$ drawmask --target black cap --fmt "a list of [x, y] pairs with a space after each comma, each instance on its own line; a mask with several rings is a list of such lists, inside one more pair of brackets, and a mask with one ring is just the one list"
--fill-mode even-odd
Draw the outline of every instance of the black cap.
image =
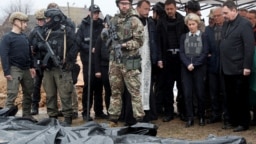
[[96, 12], [101, 12], [100, 7], [99, 6], [94, 4], [94, 5], [89, 7], [89, 11]]

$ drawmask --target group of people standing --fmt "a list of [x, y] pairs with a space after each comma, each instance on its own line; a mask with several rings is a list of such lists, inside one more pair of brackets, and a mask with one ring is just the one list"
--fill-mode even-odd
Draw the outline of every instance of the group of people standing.
[[[77, 78], [76, 56], [79, 52], [83, 67], [84, 84], [82, 98], [83, 111], [82, 115], [84, 120], [92, 120], [90, 110], [94, 104], [95, 118], [109, 118], [111, 128], [117, 126], [120, 119], [124, 120], [127, 125], [155, 120], [160, 116], [163, 116], [162, 122], [168, 122], [174, 119], [175, 115], [174, 108], [174, 95], [173, 90], [175, 83], [178, 91], [176, 100], [180, 119], [186, 122], [184, 127], [190, 127], [194, 125], [194, 117], [198, 116], [198, 122], [200, 126], [221, 121], [223, 118], [224, 124], [223, 129], [234, 128], [234, 132], [248, 130], [250, 123], [250, 108], [255, 109], [255, 104], [250, 101], [250, 75], [253, 71], [253, 60], [255, 40], [255, 33], [253, 29], [256, 23], [256, 13], [251, 11], [252, 16], [248, 14], [249, 21], [238, 14], [238, 9], [233, 1], [224, 2], [222, 6], [212, 9], [209, 17], [212, 21], [211, 25], [205, 27], [204, 23], [200, 18], [200, 4], [193, 0], [187, 2], [185, 6], [186, 15], [185, 17], [177, 11], [176, 0], [166, 0], [165, 3], [159, 2], [153, 6], [153, 16], [148, 18], [151, 5], [148, 0], [139, 0], [135, 10], [132, 6], [132, 0], [115, 0], [120, 12], [112, 17], [107, 17], [103, 20], [99, 16], [101, 10], [96, 4], [89, 7], [90, 14], [83, 19], [76, 33], [74, 24], [62, 13], [56, 4], [50, 4], [46, 10], [38, 11], [38, 26], [34, 28], [28, 39], [22, 32], [27, 26], [28, 17], [24, 13], [16, 12], [11, 15], [10, 21], [13, 25], [12, 31], [3, 36], [0, 47], [1, 56], [4, 74], [7, 79], [7, 96], [6, 107], [14, 106], [14, 101], [17, 96], [19, 83], [23, 89], [23, 116], [32, 118], [30, 114], [38, 114], [38, 103], [40, 99], [40, 88], [42, 83], [46, 93], [47, 103], [47, 112], [50, 118], [58, 118], [59, 113], [56, 96], [60, 97], [64, 119], [63, 125], [70, 126], [73, 118], [77, 118], [77, 97], [74, 85]], [[212, 114], [210, 118], [206, 120], [206, 102], [209, 95]], [[104, 99], [107, 113], [103, 113], [103, 86], [105, 93]], [[31, 113], [31, 96], [33, 92], [33, 104]], [[32, 81], [36, 76], [34, 90]], [[90, 31], [92, 27], [93, 34], [90, 40]], [[90, 87], [90, 95], [88, 95], [88, 87]], [[89, 57], [90, 54], [92, 59], [90, 64]], [[91, 18], [93, 22], [91, 26]]]

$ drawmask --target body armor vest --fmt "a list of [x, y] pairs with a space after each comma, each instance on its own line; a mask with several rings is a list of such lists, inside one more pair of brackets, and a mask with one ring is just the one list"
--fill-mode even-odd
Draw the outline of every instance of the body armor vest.
[[[113, 17], [113, 21], [112, 21], [115, 26], [116, 26], [116, 31], [118, 36], [118, 40], [121, 44], [122, 43], [126, 42], [132, 39], [133, 37], [132, 19], [130, 18], [134, 17], [138, 17], [135, 15], [131, 14], [125, 17]], [[122, 49], [123, 55], [123, 57], [127, 56], [131, 56], [131, 55], [133, 56], [138, 54], [138, 51], [136, 50], [130, 50]], [[139, 18], [138, 19], [139, 21]]]
[[[59, 57], [62, 61], [63, 57], [64, 47], [64, 29], [57, 29], [59, 30], [51, 31], [51, 34], [50, 32], [49, 36], [48, 40], [47, 40], [51, 47], [55, 55]], [[46, 35], [48, 35], [47, 33]]]
[[189, 36], [189, 33], [186, 34], [185, 43], [185, 54], [189, 57], [196, 57], [201, 55], [203, 46], [202, 43], [201, 32], [198, 37], [197, 35], [191, 36], [193, 35]]

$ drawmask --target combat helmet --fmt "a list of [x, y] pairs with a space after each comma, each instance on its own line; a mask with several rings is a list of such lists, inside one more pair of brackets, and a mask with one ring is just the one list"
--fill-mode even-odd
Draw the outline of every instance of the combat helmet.
[[195, 0], [192, 0], [188, 1], [185, 5], [185, 9], [192, 10], [190, 11], [196, 12], [200, 10], [201, 8], [199, 2]]
[[[123, 0], [116, 0], [116, 4], [117, 6], [119, 2]], [[129, 0], [129, 1], [132, 5], [133, 0]]]
[[47, 18], [50, 18], [50, 21], [47, 21], [45, 25], [43, 25], [47, 28], [54, 28], [58, 26], [63, 22], [65, 21], [67, 17], [63, 14], [61, 10], [56, 8], [50, 8], [52, 9], [48, 9], [44, 12], [44, 16]]
[[13, 24], [15, 19], [17, 19], [21, 21], [28, 21], [29, 20], [27, 15], [25, 13], [19, 12], [14, 12], [10, 15], [9, 20], [9, 22]]
[[44, 16], [47, 18], [51, 18], [51, 20], [53, 20], [55, 22], [62, 22], [65, 18], [64, 14], [62, 13], [60, 9], [54, 8], [50, 8], [52, 9], [48, 9], [44, 12]]
[[45, 14], [44, 16], [45, 9], [39, 9], [41, 10], [37, 10], [35, 13], [36, 20], [37, 19], [45, 19]]
[[101, 12], [100, 7], [97, 5], [95, 4], [89, 7], [89, 11], [96, 12]]

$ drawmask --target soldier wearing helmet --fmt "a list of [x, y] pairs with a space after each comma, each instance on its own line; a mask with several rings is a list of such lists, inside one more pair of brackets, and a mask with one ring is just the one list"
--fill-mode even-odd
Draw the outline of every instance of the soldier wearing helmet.
[[12, 28], [17, 29], [15, 28], [21, 29], [17, 31], [21, 31], [20, 32], [25, 30], [27, 26], [27, 21], [29, 20], [27, 15], [21, 12], [13, 12], [10, 16], [9, 18], [9, 22], [15, 26]]
[[[75, 32], [76, 27], [74, 22], [69, 18], [66, 17], [65, 20], [62, 21], [62, 24], [67, 25], [65, 26], [71, 27], [74, 32]], [[47, 10], [52, 9], [59, 9], [60, 10], [59, 6], [57, 5], [59, 4], [52, 2], [54, 3], [49, 3], [47, 7]]]
[[[140, 93], [140, 85], [141, 85], [139, 76], [141, 72], [140, 73], [141, 63], [140, 65], [141, 56], [139, 52], [139, 48], [143, 45], [144, 27], [138, 17], [139, 17], [135, 10], [132, 7], [132, 0], [116, 0], [116, 4], [120, 11], [120, 13], [115, 15], [110, 22], [111, 27], [115, 27], [116, 38], [115, 42], [111, 41], [113, 42], [107, 47], [110, 51], [110, 62], [109, 66], [110, 68], [109, 72], [109, 76], [112, 94], [109, 109], [108, 108], [110, 123], [110, 127], [114, 127], [117, 126], [118, 119], [121, 113], [122, 105], [122, 96], [124, 92], [124, 88], [126, 87], [131, 96], [133, 113], [134, 118], [138, 121], [142, 120], [145, 115], [142, 104], [142, 97]], [[134, 63], [130, 66], [129, 63]], [[111, 37], [108, 38], [111, 39]]]
[[38, 50], [37, 44], [39, 39], [37, 35], [37, 30], [39, 33], [43, 33], [44, 31], [45, 18], [44, 13], [45, 9], [40, 9], [35, 12], [35, 17], [37, 21], [37, 26], [35, 26], [29, 35], [29, 40], [30, 44], [34, 57], [34, 62], [37, 74], [35, 78], [34, 89], [32, 97], [32, 105], [31, 114], [34, 115], [38, 114], [39, 103], [41, 98], [40, 94], [41, 92], [41, 87], [43, 76], [43, 69], [41, 64], [40, 61], [42, 55], [41, 54]]
[[[76, 39], [76, 43], [79, 49], [81, 59], [83, 67], [83, 77], [85, 82], [89, 81], [88, 80], [88, 76], [89, 66], [91, 65], [92, 68], [90, 77], [91, 81], [90, 92], [91, 90], [89, 105], [90, 110], [91, 109], [94, 98], [94, 105], [95, 117], [101, 118], [105, 118], [108, 116], [103, 113], [102, 96], [102, 88], [101, 78], [97, 78], [95, 75], [95, 61], [94, 63], [95, 53], [94, 55], [95, 49], [96, 41], [102, 30], [104, 26], [103, 25], [103, 21], [99, 16], [99, 15], [101, 11], [99, 6], [95, 4], [89, 7], [89, 12], [88, 16], [83, 19], [77, 32]], [[82, 113], [83, 119], [89, 121], [93, 119], [86, 113], [89, 113], [87, 109], [88, 102], [87, 100], [88, 94], [87, 89], [88, 91], [88, 85], [89, 84], [85, 83], [83, 89], [82, 99], [83, 111]], [[92, 61], [90, 65], [89, 65], [88, 61], [89, 61], [90, 48], [89, 46], [91, 42], [92, 48], [91, 52], [92, 54]], [[90, 41], [91, 20], [92, 19], [93, 20], [93, 24], [92, 32], [93, 30], [92, 38]]]
[[48, 29], [58, 29], [62, 23], [66, 18], [66, 16], [62, 13], [60, 9], [52, 8], [53, 9], [49, 9], [44, 12], [44, 16], [46, 17], [46, 21], [45, 28]]
[[14, 102], [17, 97], [19, 89], [19, 85], [21, 85], [23, 93], [22, 108], [22, 116], [35, 120], [31, 115], [30, 110], [31, 112], [31, 97], [33, 90], [33, 79], [36, 73], [34, 68], [31, 50], [29, 46], [29, 42], [27, 37], [22, 31], [26, 30], [27, 25], [28, 17], [27, 15], [21, 12], [15, 12], [11, 14], [9, 20], [12, 25], [12, 30], [4, 35], [2, 38], [0, 45], [1, 61], [5, 77], [7, 81], [7, 98], [5, 104], [5, 108], [10, 108], [14, 106]]
[[[64, 118], [63, 126], [70, 126], [72, 123], [72, 112], [73, 114], [72, 105], [72, 99], [71, 94], [73, 90], [73, 82], [71, 72], [76, 60], [76, 53], [75, 49], [73, 45], [75, 34], [71, 27], [67, 26], [63, 22], [67, 18], [60, 10], [55, 8], [50, 8], [52, 9], [48, 9], [43, 13], [46, 18], [46, 22], [44, 26], [44, 31], [42, 34], [43, 38], [48, 42], [49, 46], [41, 39], [38, 43], [38, 50], [42, 55], [40, 60], [45, 70], [43, 74], [44, 78], [43, 86], [45, 90], [47, 99], [47, 112], [49, 117], [57, 119], [59, 114], [58, 110], [57, 101], [57, 93], [58, 91], [62, 104], [62, 111]], [[48, 55], [52, 55], [53, 51], [55, 59], [54, 60], [53, 56], [49, 57]], [[51, 48], [53, 50], [48, 50]]]
[[[73, 114], [72, 118], [75, 119], [78, 117], [78, 104], [77, 95], [76, 91], [75, 86], [77, 79], [77, 77], [75, 77], [75, 73], [79, 73], [78, 69], [73, 69], [72, 71], [72, 75], [74, 75], [73, 79], [74, 85], [73, 91], [72, 94], [72, 102]], [[70, 19], [72, 18], [67, 18], [65, 15], [65, 19], [61, 22], [61, 24], [67, 26], [65, 27], [70, 27], [74, 32], [76, 31], [76, 27], [74, 22]], [[47, 7], [47, 10], [52, 9], [57, 9], [61, 10], [60, 9], [57, 3], [51, 2], [53, 3], [49, 3]], [[63, 116], [62, 112], [60, 109], [59, 114], [61, 116]], [[77, 63], [76, 66], [77, 68]]]

